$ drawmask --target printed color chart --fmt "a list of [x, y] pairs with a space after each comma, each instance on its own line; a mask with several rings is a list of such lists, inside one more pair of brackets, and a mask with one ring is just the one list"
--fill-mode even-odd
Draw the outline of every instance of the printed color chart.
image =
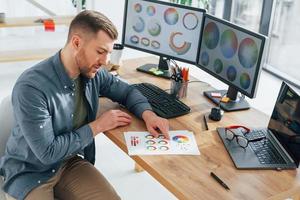
[[129, 155], [161, 155], [166, 154], [189, 155], [200, 155], [200, 153], [195, 140], [193, 133], [185, 130], [181, 130], [177, 131], [169, 131], [170, 140], [166, 140], [166, 138], [162, 135], [156, 138], [148, 132], [125, 132], [124, 135]]

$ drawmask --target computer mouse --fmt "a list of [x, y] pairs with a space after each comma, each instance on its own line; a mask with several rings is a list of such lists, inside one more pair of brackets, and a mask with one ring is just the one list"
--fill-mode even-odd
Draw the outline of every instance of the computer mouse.
[[211, 113], [209, 114], [209, 118], [212, 120], [216, 121], [220, 121], [222, 117], [222, 112], [221, 108], [217, 107], [215, 107], [211, 109]]

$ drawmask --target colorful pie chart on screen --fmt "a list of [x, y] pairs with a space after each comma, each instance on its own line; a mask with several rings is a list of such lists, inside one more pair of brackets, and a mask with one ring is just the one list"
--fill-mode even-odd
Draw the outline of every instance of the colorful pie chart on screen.
[[138, 44], [139, 42], [139, 37], [135, 35], [134, 35], [130, 37], [130, 42], [134, 44]]
[[147, 9], [147, 13], [150, 17], [151, 16], [155, 15], [156, 11], [155, 7], [153, 6], [148, 6]]
[[154, 36], [158, 36], [161, 32], [161, 26], [159, 21], [155, 19], [151, 20], [150, 20], [147, 26], [148, 31], [150, 35]]
[[214, 62], [214, 69], [217, 74], [221, 73], [223, 70], [223, 63], [220, 59], [216, 59]]
[[204, 33], [203, 38], [204, 36], [204, 42], [207, 47], [207, 48], [212, 49], [216, 48], [217, 44], [218, 46], [219, 38], [219, 34], [220, 36], [219, 30], [217, 26], [214, 22], [210, 22], [205, 26]]
[[207, 66], [209, 62], [209, 55], [205, 50], [201, 55], [201, 57], [200, 57], [202, 65]]
[[142, 5], [138, 3], [137, 2], [134, 6], [134, 10], [138, 13], [140, 13], [142, 10]]
[[243, 67], [247, 68], [251, 68], [252, 67], [256, 64], [258, 57], [258, 49], [257, 45], [253, 39], [249, 38], [246, 38], [241, 41], [238, 52], [238, 56], [239, 60]]
[[220, 45], [221, 51], [224, 57], [226, 58], [230, 58], [234, 56], [237, 50], [238, 46], [238, 40], [236, 34], [231, 30], [226, 30], [222, 33], [221, 38]]
[[228, 80], [233, 81], [235, 80], [237, 75], [237, 71], [235, 67], [233, 66], [229, 66], [227, 70], [227, 76]]
[[178, 22], [179, 16], [179, 15], [176, 9], [174, 8], [168, 8], [164, 13], [164, 19], [167, 24], [172, 25], [176, 24]]
[[169, 46], [171, 49], [173, 51], [179, 55], [182, 55], [186, 53], [190, 50], [191, 46], [191, 43], [183, 40], [185, 38], [181, 35], [184, 35], [180, 32], [173, 32], [170, 37], [169, 40]]
[[189, 142], [189, 138], [185, 136], [181, 135], [177, 135], [173, 137], [172, 140], [178, 143], [188, 143]]
[[139, 17], [135, 17], [133, 20], [133, 25], [132, 27], [135, 31], [140, 33], [140, 32], [144, 31], [145, 26], [145, 22], [144, 22], [143, 18]]
[[247, 89], [249, 88], [251, 82], [249, 74], [245, 73], [243, 73], [240, 77], [240, 86], [241, 84], [242, 88]]
[[185, 28], [189, 30], [193, 30], [197, 27], [199, 22], [198, 18], [196, 14], [191, 12], [186, 13], [183, 17], [183, 24]]

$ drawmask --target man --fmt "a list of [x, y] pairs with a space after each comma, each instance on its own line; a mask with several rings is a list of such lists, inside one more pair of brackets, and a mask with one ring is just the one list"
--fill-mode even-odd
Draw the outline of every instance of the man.
[[83, 11], [75, 17], [70, 26], [67, 43], [61, 51], [24, 72], [17, 81], [13, 89], [12, 100], [16, 124], [8, 141], [5, 156], [1, 157], [0, 168], [0, 174], [5, 177], [4, 191], [13, 199], [41, 199], [46, 200], [55, 198], [62, 199], [110, 199], [120, 199], [112, 187], [93, 165], [95, 160], [95, 150], [94, 137], [100, 133], [121, 126], [129, 125], [131, 121], [130, 115], [119, 110], [110, 110], [96, 118], [98, 107], [98, 95], [103, 95], [123, 105], [138, 117], [143, 119], [149, 132], [157, 136], [159, 130], [168, 137], [168, 121], [155, 115], [147, 101], [136, 89], [110, 75], [106, 70], [99, 68], [106, 63], [108, 54], [112, 51], [113, 44], [117, 37], [117, 30], [108, 18], [100, 13], [93, 11]]

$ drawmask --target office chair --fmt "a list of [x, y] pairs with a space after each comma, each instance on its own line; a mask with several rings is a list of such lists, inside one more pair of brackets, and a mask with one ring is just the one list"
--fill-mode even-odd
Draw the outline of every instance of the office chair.
[[[14, 123], [13, 111], [12, 109], [11, 96], [6, 96], [2, 101], [0, 105], [0, 120], [1, 124], [0, 131], [0, 157], [2, 157], [3, 156], [5, 152], [6, 144], [11, 133], [12, 128]], [[1, 189], [0, 190], [0, 199], [3, 200], [1, 199], [5, 200], [6, 199], [4, 191]], [[2, 176], [0, 176], [0, 188], [3, 188], [2, 187], [4, 182]]]

